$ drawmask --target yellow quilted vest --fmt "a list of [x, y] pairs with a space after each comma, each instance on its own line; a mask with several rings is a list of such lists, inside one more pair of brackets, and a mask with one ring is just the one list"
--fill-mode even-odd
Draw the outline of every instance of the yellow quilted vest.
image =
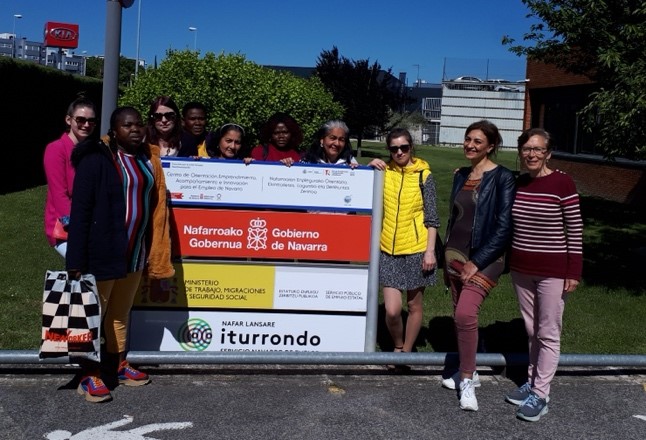
[[428, 162], [416, 157], [411, 164], [403, 168], [390, 161], [385, 172], [384, 181], [384, 195], [383, 202], [384, 210], [380, 243], [381, 250], [391, 255], [403, 255], [424, 252], [427, 246], [427, 229], [424, 225], [423, 198], [420, 186], [420, 172], [424, 183], [431, 172]]

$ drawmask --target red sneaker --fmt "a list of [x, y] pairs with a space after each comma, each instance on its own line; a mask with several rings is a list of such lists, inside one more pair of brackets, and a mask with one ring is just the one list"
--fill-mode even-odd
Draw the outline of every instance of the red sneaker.
[[148, 374], [142, 372], [134, 368], [124, 359], [119, 366], [118, 371], [118, 375], [119, 383], [123, 385], [130, 386], [140, 386], [145, 385], [151, 382]]
[[112, 400], [112, 397], [110, 392], [100, 377], [93, 375], [87, 375], [82, 378], [77, 389], [77, 393], [84, 396], [87, 401], [95, 403], [106, 402]]

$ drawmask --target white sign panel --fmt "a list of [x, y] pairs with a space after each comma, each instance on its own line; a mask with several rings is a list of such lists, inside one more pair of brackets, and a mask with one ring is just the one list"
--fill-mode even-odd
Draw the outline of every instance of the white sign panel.
[[329, 310], [366, 311], [367, 301], [368, 268], [346, 269], [335, 268], [287, 267], [276, 267], [274, 294], [274, 309], [313, 310]]
[[246, 165], [242, 162], [211, 159], [196, 160], [188, 158], [163, 158], [162, 163], [165, 172], [166, 184], [171, 195], [171, 202], [175, 205], [277, 207], [299, 209], [330, 209], [338, 211], [368, 211], [372, 209], [372, 194], [374, 175], [372, 168], [364, 167], [352, 168], [340, 165], [332, 166], [298, 164], [288, 167], [280, 163], [264, 163], [256, 162]]
[[206, 311], [192, 310], [188, 311], [170, 310], [133, 310], [130, 322], [130, 350], [137, 351], [270, 351], [364, 352], [366, 316], [268, 313], [254, 313], [230, 311]]

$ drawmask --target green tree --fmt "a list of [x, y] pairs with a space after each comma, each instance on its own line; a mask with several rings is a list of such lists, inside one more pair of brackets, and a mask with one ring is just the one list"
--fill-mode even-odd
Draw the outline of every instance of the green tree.
[[569, 72], [584, 75], [598, 83], [600, 89], [590, 96], [590, 101], [581, 111], [586, 128], [595, 134], [600, 148], [609, 159], [618, 156], [639, 159], [646, 159], [646, 58], [645, 54], [646, 28], [646, 1], [640, 0], [522, 0], [531, 12], [527, 15], [538, 20], [522, 38], [533, 45], [516, 45], [514, 39], [508, 36], [503, 37], [503, 44], [509, 45], [512, 52], [536, 60], [555, 65]]
[[103, 79], [103, 58], [94, 56], [90, 57], [86, 57], [86, 76], [95, 78], [99, 79]]
[[364, 136], [371, 131], [383, 132], [387, 130], [389, 121], [393, 112], [399, 110], [404, 101], [401, 91], [393, 81], [391, 70], [383, 71], [377, 61], [371, 64], [367, 59], [353, 60], [340, 56], [336, 46], [329, 51], [322, 51], [318, 58], [316, 69], [316, 75], [333, 95], [336, 101], [342, 104], [345, 110], [343, 118], [357, 138], [357, 155], [361, 157], [361, 143]]
[[[120, 87], [130, 86], [134, 78], [135, 64], [135, 60], [120, 56], [119, 65], [119, 79], [118, 83]], [[101, 79], [103, 79], [103, 65], [104, 59], [101, 57], [94, 57], [86, 57], [86, 76]]]
[[201, 101], [207, 108], [209, 126], [214, 129], [228, 122], [236, 122], [247, 129], [249, 142], [257, 143], [259, 129], [273, 113], [280, 111], [288, 113], [296, 119], [303, 130], [307, 142], [312, 137], [321, 124], [328, 119], [341, 117], [343, 109], [324, 88], [318, 78], [302, 79], [288, 73], [265, 68], [247, 60], [240, 54], [218, 55], [209, 52], [201, 59], [198, 51], [167, 51], [167, 56], [156, 69], [148, 69], [138, 75], [131, 87], [126, 88], [119, 104], [134, 105], [145, 114], [148, 110], [149, 104], [157, 95], [170, 95], [180, 107], [190, 101]]

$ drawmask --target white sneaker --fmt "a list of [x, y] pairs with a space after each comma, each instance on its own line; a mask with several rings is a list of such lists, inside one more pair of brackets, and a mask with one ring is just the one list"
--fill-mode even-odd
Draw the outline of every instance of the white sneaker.
[[[460, 371], [458, 371], [450, 377], [442, 380], [442, 386], [448, 389], [455, 390], [459, 388], [460, 380]], [[480, 387], [481, 385], [478, 373], [474, 371], [472, 378], [474, 388], [475, 387]]]
[[473, 380], [468, 379], [464, 379], [460, 384], [460, 408], [464, 410], [471, 411], [478, 411], [478, 405], [477, 400], [475, 394], [475, 390]]

